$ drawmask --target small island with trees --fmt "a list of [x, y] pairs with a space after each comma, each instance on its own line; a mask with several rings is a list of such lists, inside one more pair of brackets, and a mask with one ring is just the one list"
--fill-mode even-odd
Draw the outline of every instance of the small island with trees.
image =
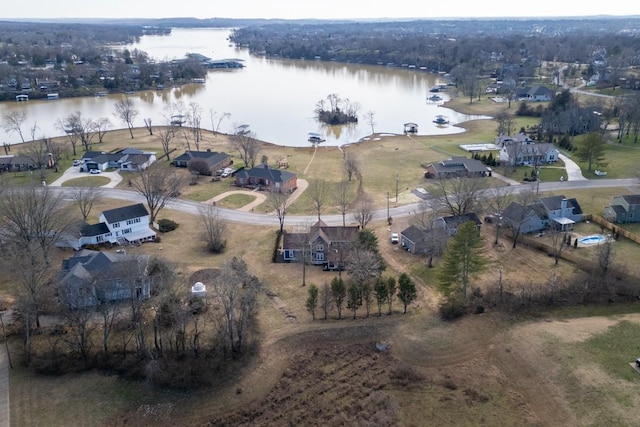
[[348, 98], [340, 98], [338, 94], [331, 94], [326, 97], [327, 104], [323, 98], [317, 103], [314, 111], [318, 120], [329, 125], [341, 125], [358, 122], [358, 118], [357, 114], [359, 109], [359, 105], [350, 101]]

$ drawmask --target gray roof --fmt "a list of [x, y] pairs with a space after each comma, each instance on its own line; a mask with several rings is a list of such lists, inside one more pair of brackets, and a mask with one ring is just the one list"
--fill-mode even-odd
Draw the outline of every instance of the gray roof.
[[109, 223], [113, 223], [118, 222], [129, 219], [137, 218], [149, 215], [148, 211], [146, 209], [142, 203], [140, 203], [135, 205], [131, 205], [101, 212]]
[[414, 244], [426, 239], [427, 235], [426, 231], [417, 227], [417, 226], [412, 225], [402, 231], [401, 230], [401, 235], [410, 241], [414, 243]]
[[175, 158], [174, 161], [183, 162], [187, 162], [195, 158], [204, 159], [210, 167], [219, 163], [229, 158], [229, 154], [223, 152], [203, 151], [186, 151], [183, 154]]
[[456, 156], [449, 159], [438, 162], [432, 164], [435, 169], [438, 173], [442, 172], [467, 171], [471, 173], [486, 172], [488, 167], [480, 161], [462, 156]]
[[636, 205], [640, 204], [640, 194], [634, 194], [632, 195], [622, 195], [621, 197], [630, 205]]
[[455, 228], [466, 222], [473, 222], [477, 225], [481, 225], [482, 223], [481, 221], [475, 213], [464, 213], [466, 214], [444, 217], [442, 219], [450, 229]]
[[245, 179], [252, 178], [257, 178], [267, 180], [270, 182], [277, 182], [284, 183], [289, 181], [296, 176], [296, 174], [286, 171], [279, 169], [272, 169], [267, 166], [269, 165], [261, 165], [248, 170], [244, 169], [236, 173], [236, 177]]
[[88, 237], [101, 235], [109, 232], [108, 226], [104, 223], [99, 223], [97, 224], [84, 224], [80, 230], [81, 236]]

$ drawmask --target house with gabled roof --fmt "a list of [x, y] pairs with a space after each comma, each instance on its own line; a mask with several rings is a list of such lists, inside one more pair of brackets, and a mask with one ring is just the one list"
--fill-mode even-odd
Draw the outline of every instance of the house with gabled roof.
[[516, 94], [518, 99], [527, 101], [546, 102], [551, 101], [555, 96], [555, 91], [545, 86], [541, 85], [535, 85], [531, 87], [525, 87], [518, 90]]
[[496, 144], [499, 149], [499, 162], [514, 165], [535, 165], [553, 163], [557, 162], [559, 158], [559, 152], [552, 143], [535, 141], [526, 134], [521, 132], [515, 135], [500, 135], [496, 140]]
[[81, 171], [90, 171], [96, 169], [102, 171], [109, 169], [117, 169], [127, 171], [139, 171], [147, 168], [157, 160], [155, 153], [143, 151], [131, 148], [128, 148], [114, 153], [110, 153], [99, 151], [86, 151], [81, 158]]
[[491, 169], [478, 160], [473, 159], [462, 156], [454, 156], [454, 157], [427, 165], [425, 174], [425, 178], [437, 178], [474, 177], [482, 177], [491, 176]]
[[513, 226], [519, 226], [520, 232], [525, 233], [537, 232], [549, 228], [562, 231], [568, 231], [572, 229], [575, 223], [583, 220], [583, 212], [578, 202], [574, 197], [569, 199], [562, 195], [543, 198], [528, 206], [524, 206], [516, 202], [512, 202], [502, 214], [503, 220], [505, 220]]
[[308, 233], [284, 233], [281, 253], [283, 262], [293, 262], [302, 260], [302, 253], [303, 247], [307, 252], [307, 262], [314, 265], [329, 265], [333, 267], [332, 269], [344, 269], [352, 243], [357, 240], [360, 228], [356, 225], [338, 226], [329, 226], [320, 220], [311, 226]]
[[233, 163], [230, 155], [223, 152], [218, 152], [208, 149], [205, 151], [196, 151], [188, 150], [173, 160], [173, 165], [176, 167], [180, 167], [184, 168], [188, 167], [188, 163], [193, 159], [203, 159], [207, 164], [210, 171], [214, 172], [220, 169], [223, 169]]
[[459, 215], [455, 215], [443, 217], [434, 220], [433, 225], [434, 228], [439, 228], [446, 229], [450, 236], [454, 236], [457, 232], [459, 226], [467, 222], [472, 222], [476, 224], [478, 231], [480, 231], [482, 225], [482, 221], [479, 218], [474, 212]]
[[425, 230], [414, 225], [410, 225], [409, 227], [401, 231], [400, 236], [400, 242], [402, 247], [409, 252], [416, 254], [424, 253], [428, 246], [428, 240], [429, 230]]
[[603, 217], [611, 222], [620, 223], [633, 223], [640, 222], [640, 194], [633, 194], [631, 195], [621, 195], [613, 196], [611, 204], [604, 208]]
[[78, 250], [88, 245], [98, 245], [107, 243], [114, 244], [138, 244], [155, 240], [156, 236], [156, 232], [149, 227], [150, 216], [143, 203], [103, 211], [99, 217], [99, 223], [95, 224], [84, 224], [80, 226], [78, 235], [69, 236], [65, 236], [57, 246], [68, 247]]
[[264, 189], [273, 192], [289, 193], [294, 191], [297, 187], [297, 174], [279, 169], [273, 169], [267, 164], [262, 164], [250, 169], [243, 169], [237, 172], [235, 176], [235, 185], [239, 187], [247, 187]]
[[57, 276], [58, 288], [58, 296], [63, 304], [74, 309], [92, 307], [101, 304], [130, 299], [146, 299], [150, 297], [150, 282], [148, 276], [147, 266], [149, 261], [149, 255], [135, 255], [87, 250], [82, 250], [62, 261], [61, 268]]

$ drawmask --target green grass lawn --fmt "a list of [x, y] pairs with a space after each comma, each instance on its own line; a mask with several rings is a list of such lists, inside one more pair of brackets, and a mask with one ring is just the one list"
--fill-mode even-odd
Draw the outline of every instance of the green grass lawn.
[[235, 209], [239, 208], [248, 204], [255, 200], [256, 198], [255, 196], [243, 194], [232, 194], [222, 199], [217, 202], [217, 205], [224, 208]]
[[66, 181], [61, 185], [64, 187], [76, 186], [91, 187], [99, 187], [107, 184], [111, 181], [109, 178], [98, 176], [88, 176], [74, 179]]

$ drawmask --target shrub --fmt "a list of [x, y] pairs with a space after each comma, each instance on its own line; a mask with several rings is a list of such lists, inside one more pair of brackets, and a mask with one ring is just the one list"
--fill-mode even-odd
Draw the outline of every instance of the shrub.
[[207, 176], [211, 176], [212, 173], [207, 163], [204, 159], [200, 158], [194, 158], [188, 161], [187, 167], [190, 172], [196, 173], [199, 175]]
[[463, 301], [456, 299], [448, 299], [442, 303], [439, 307], [439, 311], [440, 315], [443, 320], [453, 320], [457, 318], [461, 317], [466, 314], [467, 310], [467, 306]]
[[157, 222], [158, 224], [158, 228], [161, 233], [164, 233], [172, 231], [176, 229], [179, 225], [179, 224], [174, 221], [167, 219], [161, 219]]

